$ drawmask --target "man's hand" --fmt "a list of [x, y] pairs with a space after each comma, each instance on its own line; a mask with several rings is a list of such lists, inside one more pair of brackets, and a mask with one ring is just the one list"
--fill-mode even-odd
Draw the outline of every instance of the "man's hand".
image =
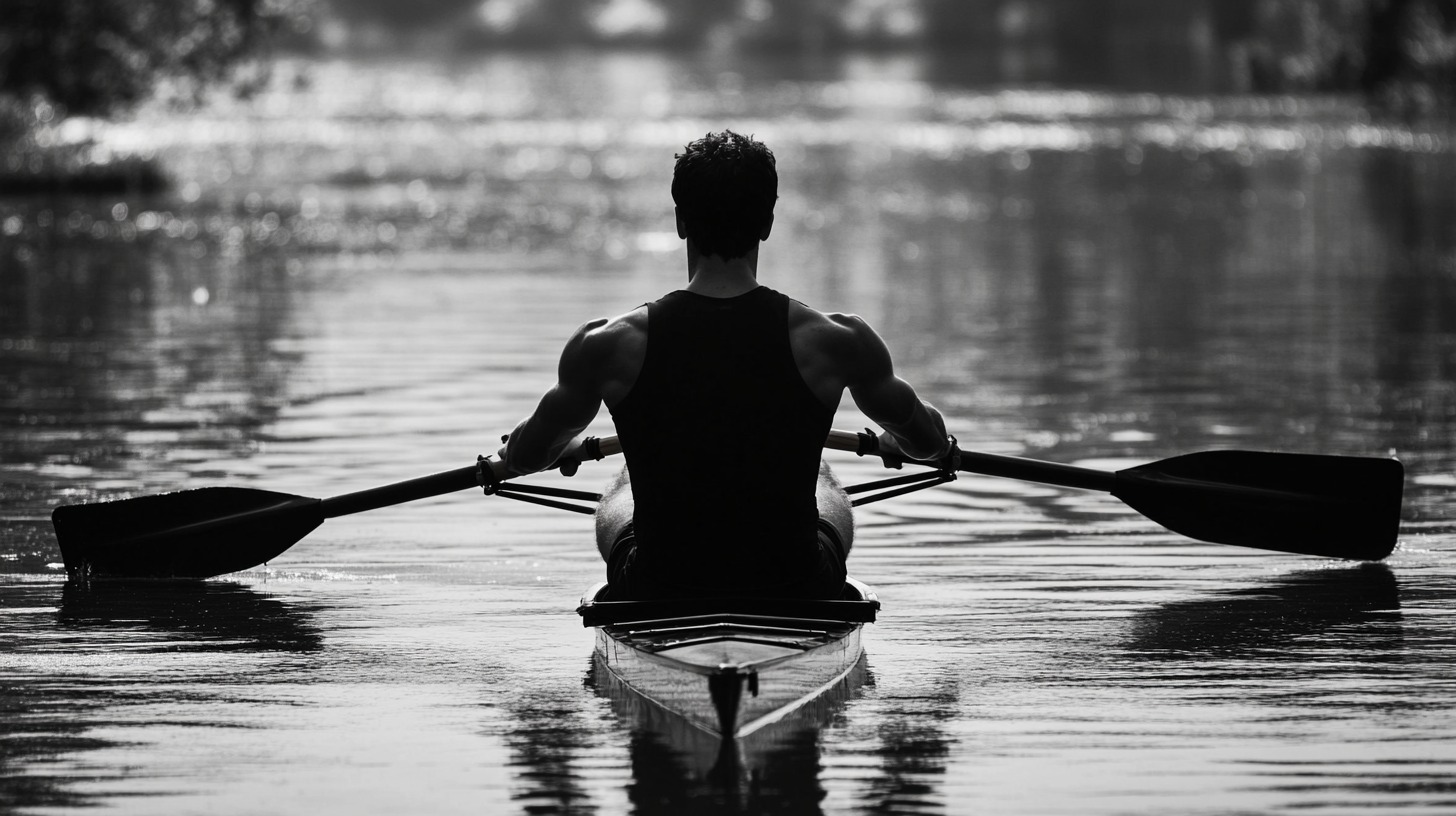
[[877, 454], [883, 458], [887, 467], [898, 469], [904, 461], [919, 461], [929, 463], [934, 463], [947, 470], [959, 470], [960, 461], [960, 452], [954, 437], [947, 435], [944, 449], [928, 459], [917, 459], [906, 454], [895, 436], [883, 430], [877, 437]]
[[903, 451], [897, 439], [887, 432], [881, 431], [876, 440], [876, 455], [879, 455], [887, 468], [900, 469], [904, 461], [908, 458]]
[[514, 469], [510, 467], [509, 451], [511, 434], [505, 434], [500, 437], [502, 443], [496, 454], [496, 459], [505, 465], [507, 477], [513, 477], [528, 474]]
[[[583, 459], [588, 458], [583, 452], [583, 447], [587, 436], [578, 436], [569, 443], [552, 465], [548, 466], [545, 470], [559, 469], [563, 476], [571, 477], [576, 474]], [[501, 438], [503, 443], [497, 453], [497, 458], [506, 464], [508, 472], [511, 476], [526, 475], [517, 471], [510, 466], [509, 453], [509, 446], [510, 435], [506, 435]]]
[[583, 450], [583, 446], [588, 436], [578, 436], [571, 441], [552, 467], [559, 469], [562, 475], [570, 477], [576, 474], [582, 461], [587, 457]]

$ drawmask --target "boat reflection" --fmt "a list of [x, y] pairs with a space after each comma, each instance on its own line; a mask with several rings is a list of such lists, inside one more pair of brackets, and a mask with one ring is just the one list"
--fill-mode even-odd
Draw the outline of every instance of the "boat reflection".
[[820, 732], [838, 717], [848, 700], [873, 681], [863, 654], [838, 684], [785, 718], [738, 740], [723, 740], [658, 707], [625, 685], [594, 655], [585, 683], [610, 702], [612, 710], [631, 730], [631, 776], [634, 781], [628, 793], [636, 813], [681, 813], [691, 806], [733, 813], [757, 813], [769, 811], [818, 813], [825, 794], [821, 779]]

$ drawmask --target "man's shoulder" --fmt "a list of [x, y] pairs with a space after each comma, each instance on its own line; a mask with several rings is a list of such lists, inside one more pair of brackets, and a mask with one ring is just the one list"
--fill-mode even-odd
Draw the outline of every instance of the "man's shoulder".
[[888, 358], [883, 342], [866, 321], [857, 314], [819, 311], [792, 300], [789, 314], [790, 342], [801, 373], [813, 389], [822, 389], [821, 398], [828, 404], [835, 405], [844, 387], [853, 388], [886, 370]]
[[577, 329], [576, 337], [591, 342], [609, 342], [620, 339], [624, 336], [644, 331], [647, 323], [647, 308], [645, 304], [632, 310], [614, 316], [597, 318], [584, 323]]
[[857, 314], [849, 313], [820, 311], [799, 301], [790, 299], [789, 323], [791, 331], [807, 333], [825, 341], [853, 342], [868, 333], [874, 333], [868, 323]]
[[646, 336], [647, 310], [645, 305], [615, 316], [593, 319], [581, 325], [567, 342], [566, 356], [589, 365], [600, 365], [625, 353], [631, 353], [640, 346]]

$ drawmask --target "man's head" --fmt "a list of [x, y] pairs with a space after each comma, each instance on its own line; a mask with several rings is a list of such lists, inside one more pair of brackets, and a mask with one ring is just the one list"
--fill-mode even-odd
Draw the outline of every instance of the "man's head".
[[686, 146], [685, 152], [678, 154], [671, 188], [679, 219], [680, 229], [700, 254], [734, 258], [748, 254], [767, 234], [773, 220], [773, 209], [777, 196], [777, 177], [773, 153], [762, 143], [726, 130], [720, 133], [710, 133]]

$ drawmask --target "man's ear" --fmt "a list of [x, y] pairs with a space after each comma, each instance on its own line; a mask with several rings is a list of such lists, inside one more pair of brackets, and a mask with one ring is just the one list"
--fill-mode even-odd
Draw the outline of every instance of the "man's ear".
[[678, 207], [674, 207], [674, 211], [677, 233], [680, 239], [687, 239], [687, 234], [685, 224], [681, 215]]
[[773, 215], [769, 214], [767, 220], [762, 228], [759, 238], [760, 241], [768, 240], [773, 224]]

